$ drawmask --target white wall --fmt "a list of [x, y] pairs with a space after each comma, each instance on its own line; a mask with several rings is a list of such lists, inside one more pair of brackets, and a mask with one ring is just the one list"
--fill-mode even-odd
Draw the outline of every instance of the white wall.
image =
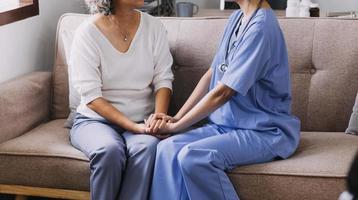
[[342, 11], [358, 11], [358, 0], [314, 0], [314, 2], [316, 2], [320, 4], [320, 6], [321, 10], [325, 12], [330, 11], [337, 11], [335, 12]]
[[220, 0], [176, 0], [176, 2], [191, 2], [196, 4], [199, 5], [200, 8], [219, 8], [220, 2]]
[[[66, 12], [75, 12], [82, 13], [87, 12], [82, 0], [39, 0], [40, 10], [40, 15], [0, 27], [0, 82], [34, 71], [45, 70], [50, 70], [53, 64], [55, 32], [58, 19], [60, 15]], [[322, 5], [319, 6], [325, 11], [337, 11], [358, 10], [358, 0], [314, 0]], [[196, 3], [202, 8], [219, 8], [219, 0], [176, 0], [179, 1], [190, 1]]]
[[[353, 10], [358, 11], [358, 0], [313, 0], [311, 1], [319, 3], [322, 10], [325, 11], [348, 11]], [[219, 0], [177, 0], [177, 2], [182, 1], [189, 1], [197, 4], [202, 8], [219, 8]]]
[[40, 11], [40, 15], [20, 21], [6, 25], [0, 27], [0, 82], [34, 71], [49, 70], [52, 68], [54, 55], [54, 46], [56, 26], [59, 18], [63, 13], [70, 12], [75, 12], [82, 13], [86, 12], [83, 0], [39, 0]]

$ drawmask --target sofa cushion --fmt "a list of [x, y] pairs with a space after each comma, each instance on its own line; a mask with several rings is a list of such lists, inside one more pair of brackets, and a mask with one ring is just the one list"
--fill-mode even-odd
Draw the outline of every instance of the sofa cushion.
[[351, 134], [358, 135], [358, 92], [357, 94], [355, 104], [353, 108], [353, 110], [348, 127], [346, 131], [346, 133]]
[[[292, 75], [292, 93], [293, 99], [292, 110], [301, 120], [302, 130], [309, 131], [338, 131], [342, 132], [346, 129], [358, 84], [358, 66], [358, 46], [356, 42], [358, 36], [355, 31], [358, 27], [358, 20], [334, 19], [311, 19], [281, 18], [279, 21], [287, 43]], [[210, 65], [214, 55], [227, 19], [215, 19], [192, 18], [188, 19], [176, 18], [160, 18], [167, 29], [171, 51], [174, 58], [174, 64], [173, 68], [175, 77], [173, 85], [174, 93], [171, 109], [171, 113], [175, 113], [182, 105], [191, 92], [202, 75]], [[69, 112], [67, 66], [66, 61], [65, 38], [71, 38], [74, 31], [89, 15], [67, 14], [60, 19], [57, 39], [56, 60], [53, 74], [54, 86], [52, 112], [52, 117], [55, 119], [68, 117]]]
[[89, 187], [89, 166], [87, 157], [83, 153], [72, 147], [69, 141], [69, 130], [62, 127], [65, 120], [55, 120], [48, 123], [44, 124], [21, 136], [0, 144], [0, 158], [1, 162], [0, 169], [0, 184], [10, 184], [28, 186], [79, 190], [88, 191]]
[[57, 29], [56, 41], [55, 60], [53, 71], [53, 100], [51, 112], [51, 117], [54, 119], [66, 118], [69, 114], [70, 110], [74, 110], [79, 101], [78, 96], [80, 95], [75, 95], [71, 96], [72, 100], [69, 103], [69, 90], [71, 93], [75, 92], [72, 86], [69, 89], [68, 70], [68, 61], [70, 52], [70, 48], [75, 32], [76, 28], [90, 15], [76, 14], [65, 14], [60, 18]]
[[51, 74], [48, 72], [34, 72], [29, 74], [19, 77], [1, 84], [0, 87], [0, 143], [18, 137], [42, 123], [48, 120], [49, 116], [49, 111], [51, 96], [50, 98], [51, 84]]
[[[320, 185], [332, 185], [327, 194], [336, 195], [344, 189], [346, 175], [355, 152], [358, 148], [358, 137], [353, 136], [342, 133], [328, 133], [304, 132], [302, 135], [302, 141], [296, 153], [290, 159], [277, 161], [269, 163], [239, 167], [229, 172], [231, 179], [238, 188], [239, 196], [246, 197], [258, 197], [263, 194], [257, 191], [270, 189], [278, 191], [273, 194], [268, 194], [267, 199], [276, 199], [272, 197], [280, 197], [280, 187], [289, 187], [286, 185], [293, 185], [298, 187], [289, 190], [302, 190], [302, 198], [309, 189], [313, 195], [318, 195]], [[62, 127], [65, 120], [54, 120], [35, 129], [24, 135], [4, 143], [0, 145], [0, 184], [10, 184], [30, 186], [45, 187], [89, 191], [89, 164], [88, 159], [84, 154], [73, 147], [69, 141], [69, 130]]]
[[313, 42], [313, 47], [312, 62], [315, 70], [311, 79], [310, 84], [307, 114], [306, 119], [308, 123], [306, 131], [329, 131], [333, 132], [338, 131], [343, 132], [346, 130], [358, 88], [358, 35], [356, 30], [358, 30], [358, 20], [352, 19], [324, 19], [315, 21], [315, 36]]
[[353, 136], [338, 132], [303, 132], [301, 142], [299, 147], [295, 154], [290, 158], [286, 160], [281, 160], [263, 164], [239, 167], [231, 171], [229, 175], [242, 199], [265, 199], [270, 200], [287, 199], [296, 200], [307, 199], [337, 199], [340, 193], [345, 190], [346, 178], [348, 172], [352, 161], [358, 149], [358, 137]]

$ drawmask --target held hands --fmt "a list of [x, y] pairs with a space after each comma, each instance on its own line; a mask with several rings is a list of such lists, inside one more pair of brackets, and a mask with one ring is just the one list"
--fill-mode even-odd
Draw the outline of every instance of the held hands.
[[151, 114], [149, 118], [146, 121], [145, 119], [146, 133], [149, 134], [153, 135], [161, 139], [164, 139], [170, 136], [170, 134], [176, 132], [176, 123], [178, 120], [165, 114], [159, 113], [155, 113], [157, 114]]

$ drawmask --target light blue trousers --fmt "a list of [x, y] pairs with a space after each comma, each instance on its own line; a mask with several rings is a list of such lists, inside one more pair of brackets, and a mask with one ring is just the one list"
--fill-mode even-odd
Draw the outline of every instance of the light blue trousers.
[[90, 191], [92, 200], [113, 200], [117, 199], [126, 200], [144, 200], [148, 198], [153, 170], [157, 143], [160, 142], [155, 137], [147, 135], [137, 135], [127, 132], [120, 128], [104, 120], [98, 120], [90, 119], [84, 116], [77, 114], [71, 133], [70, 139], [73, 146], [82, 151], [90, 160], [90, 168], [91, 172], [90, 181]]
[[208, 125], [201, 128], [195, 129], [185, 133], [171, 137], [158, 143], [157, 154], [151, 192], [151, 199], [156, 200], [184, 200], [188, 199], [195, 200], [237, 200], [239, 198], [234, 188], [225, 172], [237, 166], [271, 161], [277, 156], [271, 152], [266, 140], [270, 138], [260, 136], [262, 133], [246, 130], [223, 130], [215, 125]]

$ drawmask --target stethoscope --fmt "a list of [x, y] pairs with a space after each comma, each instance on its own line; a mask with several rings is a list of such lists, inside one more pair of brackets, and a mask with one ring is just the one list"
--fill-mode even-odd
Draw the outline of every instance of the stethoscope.
[[[225, 59], [223, 63], [219, 65], [219, 70], [223, 73], [225, 73], [227, 70], [229, 66], [228, 62], [228, 58], [232, 49], [234, 49], [234, 48], [230, 46], [230, 42], [233, 35], [238, 28], [238, 26], [241, 22], [242, 24], [243, 14], [242, 12], [239, 18], [235, 24], [234, 28], [231, 31], [230, 36], [227, 42], [226, 47], [225, 55]], [[252, 15], [239, 36], [238, 42], [240, 42], [240, 41], [248, 26], [252, 19], [254, 18], [261, 6], [259, 6]], [[241, 23], [240, 27], [242, 25]]]

